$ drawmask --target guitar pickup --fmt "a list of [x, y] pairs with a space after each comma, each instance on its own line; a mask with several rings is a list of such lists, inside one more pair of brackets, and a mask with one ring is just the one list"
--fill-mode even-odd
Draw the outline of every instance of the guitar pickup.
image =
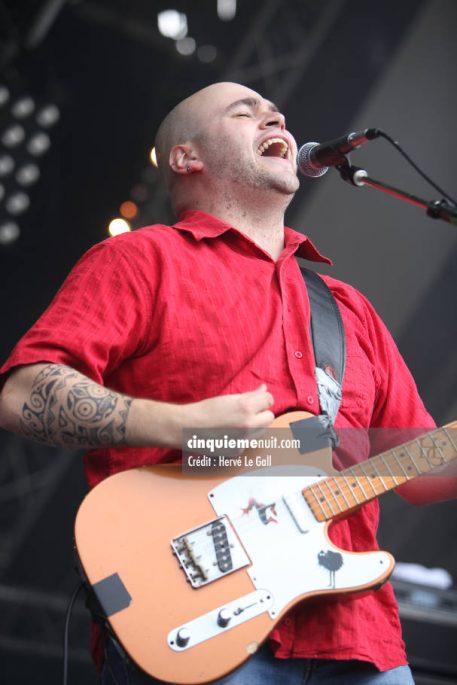
[[187, 579], [195, 589], [251, 564], [249, 558], [234, 531], [227, 517], [223, 516], [184, 533], [171, 540], [172, 549]]

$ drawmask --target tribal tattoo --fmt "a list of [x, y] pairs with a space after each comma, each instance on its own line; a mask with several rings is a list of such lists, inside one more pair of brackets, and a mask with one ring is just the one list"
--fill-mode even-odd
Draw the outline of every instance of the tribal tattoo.
[[131, 399], [113, 392], [95, 383], [67, 366], [51, 364], [45, 367], [37, 376], [33, 383], [29, 401], [22, 406], [21, 429], [24, 435], [46, 444], [88, 447], [126, 445], [126, 424], [132, 401]]

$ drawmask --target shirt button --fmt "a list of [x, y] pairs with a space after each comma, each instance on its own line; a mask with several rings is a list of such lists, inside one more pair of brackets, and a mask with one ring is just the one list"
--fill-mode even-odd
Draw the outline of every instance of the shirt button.
[[301, 359], [303, 357], [303, 353], [302, 352], [298, 350], [297, 352], [296, 350], [294, 354], [296, 358]]
[[314, 402], [314, 398], [312, 396], [308, 396], [307, 399], [308, 403], [312, 405]]

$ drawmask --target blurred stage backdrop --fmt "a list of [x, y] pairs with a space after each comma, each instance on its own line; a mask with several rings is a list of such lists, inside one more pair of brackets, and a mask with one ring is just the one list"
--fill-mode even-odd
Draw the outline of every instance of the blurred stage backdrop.
[[[78, 257], [93, 244], [107, 238], [111, 220], [124, 218], [132, 228], [169, 219], [169, 210], [157, 184], [157, 173], [149, 158], [157, 126], [166, 112], [186, 95], [214, 81], [231, 80], [245, 84], [275, 101], [287, 116], [288, 126], [299, 142], [328, 140], [357, 129], [380, 127], [400, 142], [420, 166], [451, 195], [457, 193], [456, 121], [457, 3], [453, 0], [389, 0], [370, 2], [351, 0], [0, 0], [0, 198], [1, 360], [43, 310]], [[357, 189], [343, 183], [334, 169], [321, 179], [305, 179], [288, 215], [288, 223], [307, 234], [335, 261], [330, 273], [355, 285], [369, 297], [390, 328], [417, 381], [428, 408], [439, 423], [457, 418], [457, 227], [428, 218], [422, 210], [368, 188]], [[1, 432], [0, 489], [0, 682], [10, 685], [61, 683], [61, 646], [66, 605], [76, 581], [72, 555], [72, 521], [85, 490], [80, 453], [44, 448]], [[381, 543], [404, 564], [417, 564], [396, 580], [408, 647], [418, 683], [457, 683], [456, 637], [457, 523], [455, 502], [415, 509], [390, 494], [382, 500]], [[352, 162], [364, 167], [372, 176], [431, 200], [440, 198], [385, 141], [377, 140], [352, 154]], [[82, 601], [76, 602], [70, 636], [70, 683], [97, 683], [87, 654], [87, 615]], [[438, 578], [440, 589], [426, 587]], [[425, 573], [437, 567], [442, 573]]]

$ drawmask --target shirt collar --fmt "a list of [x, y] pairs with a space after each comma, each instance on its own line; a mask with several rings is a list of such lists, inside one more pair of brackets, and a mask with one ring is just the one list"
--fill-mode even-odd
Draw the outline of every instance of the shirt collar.
[[[186, 231], [192, 234], [197, 241], [206, 238], [215, 238], [229, 231], [234, 231], [242, 235], [244, 235], [237, 229], [230, 224], [219, 219], [209, 214], [196, 210], [186, 210], [181, 214], [180, 220], [172, 227], [176, 229]], [[322, 255], [307, 236], [285, 226], [285, 247], [291, 252], [296, 252], [297, 256], [312, 261], [326, 263], [331, 265], [332, 261], [327, 257]]]

